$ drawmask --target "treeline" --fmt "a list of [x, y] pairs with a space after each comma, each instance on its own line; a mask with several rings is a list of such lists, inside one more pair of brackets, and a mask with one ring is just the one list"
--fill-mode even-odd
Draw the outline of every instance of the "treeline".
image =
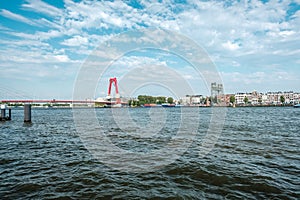
[[174, 101], [175, 100], [171, 97], [167, 97], [169, 98], [162, 96], [155, 97], [153, 96], [143, 95], [139, 95], [137, 99], [138, 100], [129, 100], [128, 103], [129, 106], [138, 106], [146, 104], [159, 104], [168, 103], [172, 104]]

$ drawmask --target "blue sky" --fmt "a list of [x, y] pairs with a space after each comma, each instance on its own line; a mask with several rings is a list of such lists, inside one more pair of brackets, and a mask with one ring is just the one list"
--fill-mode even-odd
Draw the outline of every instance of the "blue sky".
[[[75, 1], [67, 0], [63, 1], [39, 0], [12, 0], [0, 2], [0, 98], [45, 98], [68, 99], [72, 98], [73, 87], [78, 71], [93, 50], [103, 42], [123, 32], [153, 27], [165, 29], [179, 33], [193, 40], [200, 46], [205, 49], [216, 66], [224, 83], [226, 93], [261, 91], [292, 91], [300, 92], [300, 0], [279, 0], [261, 1], [257, 0], [223, 1], [177, 1]], [[186, 62], [160, 51], [150, 53], [136, 52], [128, 55], [118, 61], [125, 66], [143, 66], [143, 62], [167, 65], [173, 68], [190, 82], [194, 87], [195, 92], [199, 94], [208, 94], [208, 90], [200, 82]], [[114, 76], [122, 76], [126, 71], [112, 68], [105, 77]], [[105, 81], [99, 82], [98, 92], [100, 96], [105, 96], [107, 85]]]

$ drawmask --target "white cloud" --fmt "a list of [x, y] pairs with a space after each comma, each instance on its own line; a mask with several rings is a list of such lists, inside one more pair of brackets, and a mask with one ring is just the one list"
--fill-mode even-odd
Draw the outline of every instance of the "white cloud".
[[22, 4], [22, 7], [26, 9], [34, 11], [39, 13], [43, 13], [48, 15], [56, 17], [61, 15], [62, 14], [62, 10], [58, 9], [58, 8], [48, 4], [40, 0], [29, 0], [25, 1], [27, 2], [26, 4]]
[[76, 63], [77, 64], [83, 62], [79, 60], [74, 60], [70, 59], [68, 55], [66, 54], [64, 49], [58, 49], [60, 50], [55, 49], [53, 50], [47, 46], [43, 47], [38, 46], [38, 47], [34, 46], [30, 47], [26, 46], [22, 48], [14, 48], [16, 49], [11, 48], [10, 50], [0, 48], [0, 53], [1, 67], [6, 66], [13, 66], [17, 67], [21, 65], [29, 66], [32, 65], [37, 65], [37, 64], [42, 66], [44, 65], [53, 64], [60, 65], [62, 61], [63, 62], [66, 62], [71, 65], [72, 64]]
[[0, 30], [9, 31], [11, 31], [11, 29], [1, 25], [0, 23]]
[[[222, 72], [221, 75], [224, 82], [225, 87], [227, 88], [227, 92], [250, 92], [255, 89], [261, 92], [271, 91], [284, 90], [284, 88], [293, 90], [297, 90], [297, 86], [294, 84], [300, 81], [300, 76], [291, 72], [284, 71], [270, 70], [269, 72], [259, 71], [251, 73], [231, 72]], [[288, 84], [291, 88], [286, 88]], [[285, 84], [282, 83], [285, 82]]]
[[222, 44], [222, 46], [226, 49], [233, 51], [239, 49], [240, 48], [238, 44], [236, 43], [232, 43], [234, 42], [227, 41], [227, 42]]
[[[225, 80], [246, 85], [268, 83], [265, 79], [283, 80], [288, 81], [285, 76], [299, 82], [299, 80], [289, 74], [283, 74], [267, 73], [271, 66], [280, 71], [285, 69], [298, 67], [300, 54], [299, 48], [300, 44], [300, 11], [296, 12], [288, 21], [286, 17], [290, 1], [270, 1], [263, 3], [259, 1], [232, 1], [230, 6], [227, 1], [189, 1], [183, 5], [168, 1], [158, 2], [140, 1], [144, 9], [136, 9], [121, 1], [112, 2], [108, 1], [84, 1], [76, 2], [69, 0], [65, 0], [64, 8], [60, 9], [40, 0], [28, 0], [21, 6], [25, 10], [47, 15], [47, 18], [38, 18], [39, 14], [31, 19], [4, 9], [0, 11], [2, 16], [31, 25], [38, 26], [39, 30], [31, 29], [25, 32], [18, 32], [18, 29], [10, 30], [4, 26], [0, 25], [0, 30], [8, 36], [12, 36], [10, 40], [0, 40], [1, 66], [7, 65], [11, 62], [16, 63], [38, 64], [47, 63], [69, 63], [79, 62], [71, 59], [75, 55], [85, 57], [104, 41], [125, 30], [132, 30], [147, 27], [161, 27], [184, 35], [193, 40], [206, 50], [220, 68], [225, 71], [235, 70], [237, 72], [225, 74]], [[138, 59], [131, 58], [131, 60], [119, 60], [120, 64], [125, 66], [146, 65]], [[144, 59], [144, 61], [156, 65], [164, 64], [158, 60]], [[155, 42], [161, 40], [158, 34], [152, 37], [150, 41], [143, 42]], [[186, 79], [192, 80], [193, 76], [189, 73], [181, 72]], [[245, 73], [248, 67], [257, 73]], [[117, 51], [111, 54], [112, 57], [118, 55]], [[103, 52], [99, 52], [98, 56], [105, 56]], [[176, 48], [176, 42], [172, 46]], [[63, 48], [67, 51], [59, 51]]]
[[39, 19], [34, 21], [42, 26], [44, 26], [56, 29], [60, 29], [62, 28], [60, 24], [59, 23], [54, 21], [50, 21], [44, 18]]
[[54, 57], [57, 61], [62, 62], [66, 62], [70, 61], [70, 60], [67, 55], [55, 55]]
[[36, 26], [37, 24], [35, 23], [31, 20], [21, 15], [13, 13], [7, 10], [3, 9], [2, 9], [0, 13], [1, 15], [10, 19], [22, 22], [27, 24]]
[[294, 35], [296, 32], [294, 31], [288, 31], [284, 30], [286, 31], [280, 31], [279, 34], [280, 36], [287, 37]]
[[241, 66], [241, 64], [240, 63], [236, 61], [232, 61], [232, 66], [237, 67]]
[[57, 30], [50, 30], [47, 32], [38, 31], [34, 34], [15, 32], [9, 32], [10, 35], [16, 36], [21, 38], [22, 39], [26, 40], [30, 39], [31, 40], [35, 40], [42, 41], [51, 39], [57, 37], [63, 36], [63, 33]]
[[82, 37], [82, 36], [77, 35], [69, 39], [64, 40], [61, 44], [63, 45], [70, 46], [76, 46], [87, 45], [89, 41], [88, 40], [86, 37]]
[[[7, 47], [15, 48], [16, 49], [20, 49], [22, 47], [29, 47], [27, 48], [37, 47], [41, 49], [48, 48], [50, 48], [50, 45], [47, 43], [35, 40], [27, 39], [29, 40], [17, 40], [19, 41], [13, 40], [0, 40], [0, 44], [5, 45], [7, 45]], [[31, 50], [33, 50], [32, 48]]]

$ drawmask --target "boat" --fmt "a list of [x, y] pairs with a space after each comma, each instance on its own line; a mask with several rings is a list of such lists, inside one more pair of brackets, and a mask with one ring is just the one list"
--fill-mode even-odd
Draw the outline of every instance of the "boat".
[[177, 105], [173, 104], [169, 104], [165, 103], [167, 104], [162, 104], [162, 107], [175, 107]]
[[296, 104], [295, 106], [294, 104], [294, 108], [300, 108], [300, 104]]
[[157, 104], [145, 104], [142, 106], [147, 108], [148, 107], [157, 107]]

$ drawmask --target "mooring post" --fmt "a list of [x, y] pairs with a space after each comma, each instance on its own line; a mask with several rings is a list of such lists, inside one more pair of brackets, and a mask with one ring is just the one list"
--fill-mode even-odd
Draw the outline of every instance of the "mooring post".
[[5, 119], [6, 111], [5, 109], [1, 109], [1, 119]]
[[1, 120], [5, 120], [6, 116], [6, 105], [4, 104], [2, 105], [1, 106], [1, 118], [0, 116]]
[[8, 120], [11, 120], [11, 108], [9, 108], [9, 109], [8, 112], [9, 110]]
[[31, 122], [31, 104], [24, 104], [24, 122]]

